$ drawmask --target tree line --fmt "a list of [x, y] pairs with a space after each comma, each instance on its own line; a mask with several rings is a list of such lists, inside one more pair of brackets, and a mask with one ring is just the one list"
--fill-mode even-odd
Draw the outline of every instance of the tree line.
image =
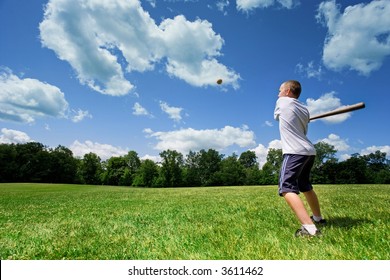
[[[160, 152], [161, 162], [157, 163], [149, 159], [141, 160], [136, 151], [130, 151], [124, 156], [111, 157], [103, 162], [96, 153], [89, 153], [80, 158], [74, 157], [71, 150], [61, 145], [55, 148], [49, 148], [38, 142], [32, 142], [23, 144], [0, 144], [0, 182], [22, 182], [84, 184], [126, 186], [149, 187], [185, 187], [208, 186], [271, 185], [277, 184], [282, 160], [282, 149], [270, 149], [265, 164], [259, 169], [257, 155], [252, 151], [245, 151], [238, 156], [234, 152], [231, 156], [226, 156], [213, 149], [194, 151], [190, 151], [186, 156], [174, 150], [168, 150]], [[368, 155], [353, 154], [349, 159], [339, 162], [335, 156], [337, 152], [333, 146], [322, 141], [314, 145], [317, 152], [316, 160], [312, 170], [312, 183], [317, 184], [386, 184], [390, 183], [390, 162], [386, 158], [386, 153], [377, 151]]]

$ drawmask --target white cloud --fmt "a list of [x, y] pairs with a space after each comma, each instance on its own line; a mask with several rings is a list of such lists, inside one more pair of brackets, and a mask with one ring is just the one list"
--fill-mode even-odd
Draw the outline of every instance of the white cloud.
[[220, 0], [215, 4], [216, 6], [218, 11], [222, 12], [224, 15], [228, 15], [227, 14], [226, 8], [229, 7], [230, 3], [230, 1], [228, 0]]
[[180, 122], [182, 118], [181, 113], [183, 109], [183, 108], [169, 106], [166, 102], [160, 101], [160, 106], [161, 110], [167, 114], [168, 114], [169, 118], [174, 120], [176, 122]]
[[268, 147], [263, 146], [265, 145], [260, 144], [255, 148], [251, 150], [254, 151], [258, 159], [259, 167], [260, 169], [265, 164], [267, 160], [267, 156], [270, 149], [282, 149], [281, 142], [282, 141], [275, 139], [277, 140], [272, 140], [268, 145]]
[[269, 121], [265, 121], [265, 123], [264, 124], [269, 127], [273, 127], [274, 126], [273, 122]]
[[148, 128], [145, 128], [143, 131], [144, 133], [149, 134], [149, 135], [153, 133], [152, 129]]
[[259, 164], [259, 168], [263, 168], [262, 167], [266, 162], [266, 160], [268, 152], [269, 149], [264, 146], [265, 145], [260, 144], [255, 148], [250, 151], [254, 151], [257, 157], [258, 162]]
[[145, 156], [140, 157], [141, 160], [145, 160], [148, 159], [154, 161], [156, 163], [160, 163], [162, 160], [160, 156], [154, 156], [146, 154]]
[[341, 14], [339, 5], [334, 0], [321, 3], [318, 10], [317, 19], [325, 25], [328, 29], [328, 35], [325, 41], [323, 53], [323, 61], [326, 67], [335, 70], [340, 70], [344, 68], [355, 70], [364, 75], [369, 75], [371, 72], [380, 68], [383, 62], [390, 54], [390, 1], [384, 0], [372, 1], [366, 4], [358, 4], [353, 6], [349, 6], [345, 9], [343, 14]]
[[133, 107], [133, 115], [140, 116], [152, 116], [142, 105], [137, 102], [136, 102]]
[[299, 2], [298, 0], [237, 0], [236, 3], [237, 9], [246, 12], [252, 10], [256, 8], [267, 8], [278, 3], [279, 4], [284, 8], [291, 9], [300, 3]]
[[73, 153], [75, 157], [79, 157], [81, 158], [86, 154], [90, 153], [94, 153], [99, 156], [102, 160], [106, 160], [112, 157], [115, 157], [122, 156], [128, 153], [128, 150], [117, 147], [107, 144], [102, 144], [95, 142], [90, 141], [88, 140], [83, 143], [82, 143], [77, 140], [76, 140], [71, 144], [70, 149]]
[[164, 34], [163, 39], [166, 46], [165, 50], [168, 62], [166, 66], [167, 72], [171, 75], [184, 80], [194, 86], [203, 86], [210, 85], [217, 86], [215, 82], [217, 78], [222, 78], [226, 84], [231, 84], [234, 88], [238, 88], [239, 75], [229, 69], [224, 65], [219, 63], [216, 58], [221, 55], [220, 51], [224, 43], [222, 37], [216, 34], [212, 28], [212, 24], [205, 20], [198, 19], [193, 22], [187, 21], [185, 17], [181, 15], [171, 19], [166, 19], [158, 26], [162, 29]]
[[335, 134], [329, 134], [327, 138], [321, 139], [316, 142], [324, 142], [333, 146], [334, 146], [335, 150], [336, 150], [339, 152], [345, 151], [349, 150], [350, 146], [347, 144], [347, 140], [341, 139], [340, 136], [339, 136]]
[[282, 149], [282, 147], [281, 140], [277, 139], [274, 139], [276, 140], [272, 140], [268, 145], [268, 148], [271, 149], [271, 148], [274, 149]]
[[388, 159], [390, 156], [390, 147], [389, 145], [385, 145], [383, 146], [371, 146], [364, 149], [359, 153], [362, 155], [367, 155], [371, 153], [374, 153], [379, 150], [381, 152], [385, 152]]
[[19, 131], [5, 128], [1, 129], [0, 139], [0, 143], [5, 144], [11, 144], [13, 143], [18, 144], [22, 144], [30, 142], [34, 142], [34, 140], [33, 140], [24, 132]]
[[196, 130], [191, 128], [176, 130], [178, 131], [158, 132], [154, 132], [148, 128], [143, 131], [148, 134], [147, 137], [153, 137], [158, 141], [154, 148], [161, 151], [170, 149], [171, 150], [175, 150], [184, 154], [187, 154], [190, 150], [194, 151], [198, 151], [202, 149], [212, 149], [221, 150], [233, 145], [237, 145], [240, 147], [249, 147], [255, 145], [254, 137], [255, 138], [254, 132], [249, 130], [245, 125], [243, 128], [232, 127], [230, 126], [226, 126], [221, 129], [214, 129]]
[[8, 69], [0, 69], [0, 120], [21, 122], [26, 123], [33, 123], [36, 118], [45, 117], [65, 117], [65, 113], [68, 108], [68, 104], [64, 97], [64, 93], [58, 88], [52, 85], [42, 82], [38, 80], [29, 78], [21, 79], [15, 75]]
[[301, 63], [299, 63], [296, 65], [296, 69], [298, 73], [302, 74], [308, 78], [315, 78], [319, 80], [322, 76], [323, 74], [323, 70], [321, 65], [317, 66], [315, 64], [313, 61], [310, 61], [306, 66]]
[[[309, 97], [306, 101], [307, 106], [311, 116], [313, 116], [340, 108], [347, 106], [342, 104], [340, 99], [334, 96], [336, 92], [331, 92], [325, 94], [316, 100]], [[344, 121], [350, 117], [351, 113], [347, 112], [349, 113], [345, 113], [333, 116], [320, 119], [321, 121], [331, 123], [339, 123]]]
[[40, 32], [42, 45], [53, 50], [61, 60], [67, 61], [76, 72], [80, 82], [101, 93], [111, 95], [126, 95], [135, 87], [125, 78], [125, 72], [137, 71], [141, 72], [154, 70], [155, 65], [162, 62], [166, 62], [166, 70], [170, 75], [182, 79], [193, 86], [215, 86], [215, 75], [224, 79], [225, 83], [237, 88], [239, 75], [218, 62], [215, 58], [221, 55], [221, 49], [224, 42], [220, 35], [216, 34], [208, 21], [198, 19], [192, 22], [188, 21], [184, 16], [180, 15], [172, 19], [164, 19], [158, 27], [155, 22], [147, 12], [143, 10], [139, 0], [124, 1], [118, 0], [105, 1], [95, 0], [77, 0], [73, 1], [51, 0], [46, 6], [44, 18], [40, 25]]
[[156, 6], [156, 0], [147, 0], [145, 1], [149, 2], [149, 3], [154, 9]]
[[345, 161], [349, 159], [350, 157], [351, 159], [351, 155], [349, 154], [341, 154], [339, 157], [339, 161]]
[[87, 117], [90, 118], [92, 118], [92, 116], [88, 111], [84, 111], [80, 109], [76, 110], [78, 111], [72, 110], [72, 111], [74, 115], [71, 118], [72, 121], [76, 123], [79, 122], [80, 122]]
[[[367, 155], [373, 153], [374, 153], [379, 150], [380, 152], [385, 153], [386, 153], [386, 158], [389, 159], [390, 159], [390, 147], [389, 145], [386, 145], [382, 146], [373, 146], [367, 147], [363, 149], [359, 152], [359, 155], [364, 156], [362, 155]], [[351, 159], [351, 154], [343, 154], [339, 156], [340, 161], [344, 161], [349, 159], [350, 157]]]

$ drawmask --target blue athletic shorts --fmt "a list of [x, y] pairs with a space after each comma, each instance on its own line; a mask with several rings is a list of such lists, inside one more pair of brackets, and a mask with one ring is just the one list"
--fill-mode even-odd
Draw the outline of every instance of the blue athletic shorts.
[[306, 192], [312, 190], [313, 188], [310, 181], [310, 172], [312, 167], [314, 163], [315, 156], [300, 155], [292, 154], [284, 154], [283, 157], [282, 168], [281, 166], [279, 181], [279, 194], [281, 197], [283, 193], [288, 193], [292, 192], [298, 194], [301, 192]]

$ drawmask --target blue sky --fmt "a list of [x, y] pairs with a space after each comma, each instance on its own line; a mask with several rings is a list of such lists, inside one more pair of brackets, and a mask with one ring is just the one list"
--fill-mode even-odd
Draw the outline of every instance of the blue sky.
[[[89, 152], [97, 153], [103, 160], [135, 150], [141, 158], [157, 159], [160, 152], [167, 149], [176, 150], [186, 155], [190, 151], [213, 148], [226, 155], [239, 154], [248, 150], [255, 150], [260, 163], [264, 163], [268, 148], [280, 148], [278, 124], [272, 117], [280, 83], [289, 79], [300, 80], [303, 88], [300, 100], [308, 106], [311, 115], [360, 102], [366, 102], [366, 109], [310, 123], [308, 136], [313, 142], [324, 141], [336, 147], [340, 161], [355, 153], [365, 154], [379, 150], [390, 154], [390, 134], [387, 119], [389, 107], [388, 86], [390, 67], [390, 1], [229, 0], [214, 1], [188, 0], [77, 0], [73, 1], [55, 0], [0, 0], [0, 143], [21, 143], [36, 141], [53, 148], [59, 145], [68, 146], [78, 158]], [[220, 86], [215, 82], [220, 78], [224, 80]]]

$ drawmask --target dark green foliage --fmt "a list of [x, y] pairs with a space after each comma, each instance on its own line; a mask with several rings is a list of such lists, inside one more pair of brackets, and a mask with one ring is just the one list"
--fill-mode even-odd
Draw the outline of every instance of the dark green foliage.
[[160, 171], [160, 178], [162, 187], [178, 187], [182, 186], [183, 180], [182, 169], [184, 162], [182, 154], [176, 151], [168, 150], [160, 153], [160, 157], [162, 158], [162, 165]]
[[183, 174], [184, 181], [186, 186], [191, 187], [197, 186], [201, 186], [200, 171], [200, 153], [195, 153], [197, 152], [190, 151], [187, 156], [186, 158], [184, 167]]
[[190, 151], [186, 159], [184, 167], [184, 178], [187, 185], [185, 186], [212, 186], [221, 185], [221, 178], [219, 173], [221, 169], [221, 164], [223, 156], [218, 151], [211, 149], [207, 151], [203, 150], [196, 152]]
[[[51, 182], [56, 183], [75, 183], [76, 175], [78, 167], [78, 160], [74, 158], [71, 150], [63, 146], [59, 146], [53, 150], [50, 154], [50, 158], [51, 160], [50, 165], [46, 163], [47, 167], [50, 171], [52, 178]], [[36, 164], [35, 166], [40, 166], [43, 162], [41, 159], [40, 164]]]
[[0, 144], [0, 182], [39, 182], [56, 183], [60, 182], [65, 183], [76, 183], [77, 181], [78, 160], [74, 158], [71, 150], [63, 146], [59, 146], [53, 150], [46, 147], [43, 144], [34, 142], [23, 144]]
[[248, 169], [249, 168], [256, 167], [258, 166], [257, 157], [254, 151], [244, 151], [240, 156], [238, 160], [242, 165], [244, 167]]
[[[249, 185], [274, 185], [278, 183], [279, 172], [283, 157], [281, 149], [269, 149], [266, 162], [260, 170], [256, 155], [253, 151], [245, 151], [239, 157], [235, 154], [226, 157], [213, 149], [189, 152], [184, 159], [182, 154], [174, 150], [168, 150], [160, 153], [162, 163], [156, 163], [150, 160], [141, 160], [134, 150], [123, 156], [112, 157], [103, 162], [95, 153], [86, 154], [82, 159], [76, 159], [73, 155], [71, 150], [61, 145], [52, 150], [40, 143], [32, 142], [24, 144], [0, 144], [0, 182], [29, 182], [52, 183], [75, 183], [149, 187], [179, 187]], [[390, 163], [385, 153], [379, 151], [366, 155], [353, 154], [349, 159], [339, 162], [335, 156], [337, 152], [333, 146], [323, 142], [318, 142], [315, 146], [317, 153], [316, 160], [312, 170], [312, 183], [317, 184], [363, 184], [367, 183], [386, 184], [390, 183]]]
[[208, 186], [219, 185], [220, 181], [217, 175], [217, 172], [220, 171], [223, 156], [217, 151], [213, 149], [209, 149], [207, 152], [202, 149], [199, 153], [199, 166], [198, 168], [200, 181], [202, 186]]
[[127, 155], [118, 157], [112, 157], [103, 163], [103, 171], [101, 175], [101, 179], [102, 183], [108, 185], [112, 185], [131, 186], [133, 185], [133, 181], [139, 168], [141, 164], [141, 160], [139, 159], [138, 154], [134, 151], [130, 151]]
[[273, 185], [278, 183], [279, 173], [281, 166], [283, 158], [282, 150], [280, 149], [273, 149], [271, 148], [268, 153], [267, 157], [267, 161], [264, 165], [262, 169], [261, 176], [261, 180], [260, 184], [267, 185]]
[[90, 184], [97, 185], [101, 183], [101, 181], [100, 177], [102, 172], [102, 168], [101, 161], [100, 157], [93, 153], [88, 153], [87, 155], [86, 153], [80, 163], [79, 170], [79, 174], [82, 178], [82, 182], [86, 184]]
[[226, 158], [222, 160], [221, 165], [221, 171], [219, 172], [220, 178], [222, 185], [229, 186], [236, 186], [243, 185], [245, 180], [245, 171], [244, 167], [241, 163], [237, 158], [237, 157], [234, 153], [233, 155]]
[[147, 160], [142, 161], [139, 168], [136, 173], [133, 183], [134, 186], [147, 187], [155, 187], [159, 172], [158, 173], [158, 168], [157, 164], [153, 161], [149, 159], [145, 159]]
[[17, 171], [17, 167], [18, 169], [16, 158], [17, 160], [17, 153], [16, 148], [14, 144], [0, 144], [0, 182], [11, 182], [15, 181], [18, 176]]
[[336, 174], [337, 169], [335, 169], [337, 165], [337, 160], [335, 156], [337, 152], [332, 145], [324, 142], [320, 142], [314, 145], [316, 150], [316, 156], [314, 165], [312, 169], [312, 181], [315, 183], [320, 183], [325, 184], [329, 183], [334, 182]]

